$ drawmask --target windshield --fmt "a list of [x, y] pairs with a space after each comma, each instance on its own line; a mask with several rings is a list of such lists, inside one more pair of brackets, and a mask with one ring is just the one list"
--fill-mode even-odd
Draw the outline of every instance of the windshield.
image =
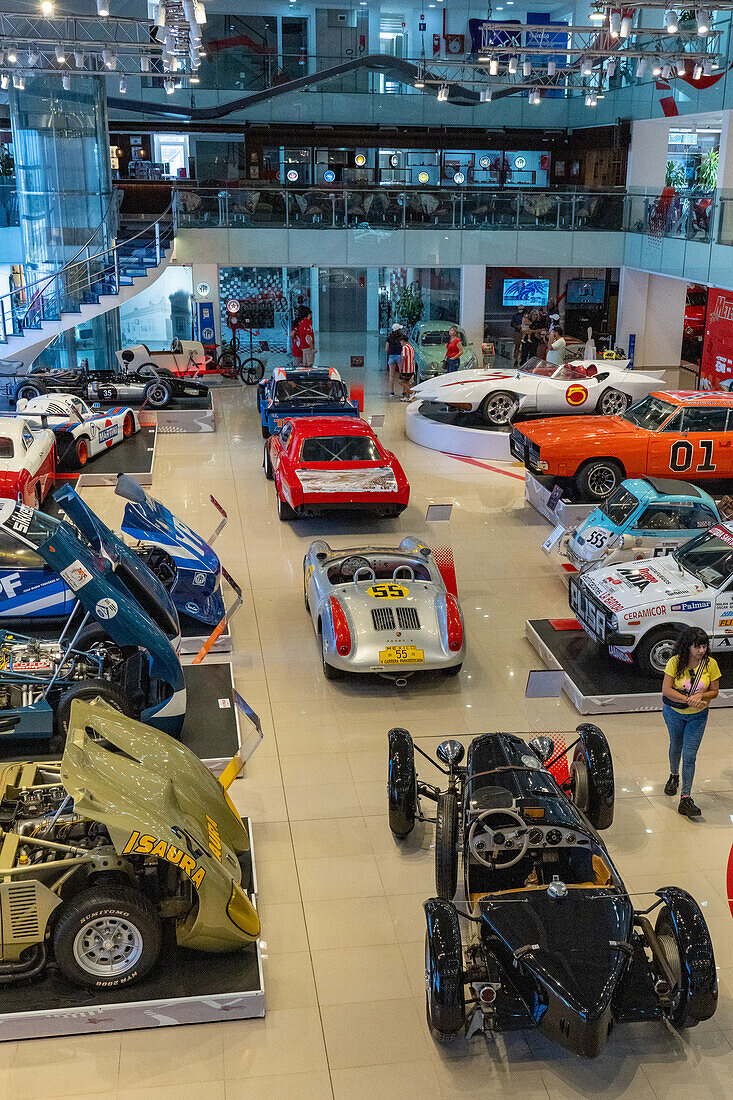
[[619, 486], [616, 490], [600, 507], [600, 511], [616, 526], [622, 526], [629, 518], [638, 505], [638, 501], [631, 492], [623, 486]]
[[719, 588], [733, 573], [733, 534], [723, 528], [717, 526], [693, 538], [675, 551], [673, 555], [682, 567], [708, 586]]
[[649, 395], [633, 405], [623, 414], [623, 419], [636, 426], [651, 431], [657, 431], [670, 415], [676, 411], [678, 407], [653, 395]]
[[304, 441], [301, 452], [301, 462], [366, 462], [379, 461], [381, 457], [373, 440], [368, 437], [344, 435], [329, 437], [312, 437]]
[[279, 402], [297, 402], [340, 401], [343, 396], [342, 382], [328, 379], [313, 382], [290, 380], [281, 381], [277, 383], [275, 389], [275, 400]]
[[696, 307], [705, 306], [707, 301], [707, 291], [687, 291], [686, 302], [687, 305]]
[[56, 534], [60, 521], [32, 509], [25, 505], [18, 503], [8, 519], [4, 520], [4, 525], [11, 534], [15, 532], [22, 538], [39, 547]]
[[[447, 328], [443, 330], [433, 330], [422, 333], [420, 342], [422, 346], [440, 346], [449, 344], [451, 336]], [[465, 333], [461, 330], [457, 331], [462, 344], [466, 343]]]

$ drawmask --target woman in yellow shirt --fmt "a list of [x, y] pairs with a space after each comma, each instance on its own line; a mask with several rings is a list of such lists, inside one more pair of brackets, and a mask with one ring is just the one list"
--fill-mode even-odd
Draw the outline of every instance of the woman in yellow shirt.
[[672, 655], [666, 666], [662, 690], [663, 704], [663, 717], [668, 730], [670, 741], [669, 753], [670, 775], [664, 789], [666, 795], [675, 796], [680, 784], [679, 766], [682, 759], [682, 788], [678, 812], [691, 818], [701, 816], [701, 811], [692, 800], [691, 793], [697, 752], [706, 726], [709, 704], [718, 694], [721, 673], [717, 662], [709, 654], [709, 636], [700, 628], [688, 628], [680, 634]]

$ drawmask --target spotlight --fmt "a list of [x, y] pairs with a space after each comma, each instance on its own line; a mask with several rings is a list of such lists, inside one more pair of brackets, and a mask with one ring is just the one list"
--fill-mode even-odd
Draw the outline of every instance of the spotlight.
[[142, 54], [140, 58], [140, 69], [142, 73], [146, 73], [150, 71], [150, 56]]
[[75, 65], [77, 69], [83, 69], [85, 65], [85, 54], [77, 49], [74, 53], [74, 59]]
[[589, 100], [590, 98], [589, 106], [593, 107], [597, 107], [597, 95], [595, 92], [590, 95]]
[[119, 86], [119, 90], [120, 94], [126, 94], [127, 90], [127, 80], [124, 75], [120, 77]]
[[15, 72], [12, 77], [13, 81], [13, 86], [18, 90], [25, 90], [25, 80], [23, 72]]
[[662, 66], [661, 76], [664, 80], [668, 79], [671, 75], [671, 66], [668, 62]]
[[712, 62], [709, 58], [704, 61], [703, 66], [703, 75], [709, 78], [712, 74]]
[[581, 74], [585, 76], [591, 76], [593, 69], [593, 64], [591, 58], [588, 57], [584, 57], [581, 63]]
[[71, 87], [71, 80], [69, 74], [66, 73], [62, 75], [62, 86], [65, 91], [69, 91]]
[[677, 74], [680, 76], [684, 76], [686, 72], [686, 60], [683, 58], [679, 58], [676, 63]]
[[155, 9], [154, 20], [156, 28], [164, 28], [166, 25], [166, 12], [163, 0], [160, 0]]
[[109, 14], [109, 7], [108, 0], [96, 0], [97, 14], [101, 17], [107, 17]]
[[197, 75], [193, 74], [189, 77], [191, 85], [192, 84], [198, 84], [200, 83], [200, 79]]
[[105, 66], [110, 69], [114, 69], [116, 66], [117, 60], [109, 47], [105, 47], [102, 52], [102, 59]]
[[424, 88], [424, 82], [421, 77], [418, 77], [415, 81], [414, 83], [414, 87], [420, 89]]
[[711, 68], [713, 71], [718, 69], [720, 68], [720, 64], [718, 58], [714, 58], [712, 61]]
[[8, 73], [2, 73], [0, 76], [0, 89], [4, 91], [8, 88], [10, 80]]
[[551, 77], [555, 75], [556, 71], [557, 64], [555, 60], [549, 60], [547, 66], [547, 75]]
[[0, 65], [2, 64], [5, 58], [5, 54], [3, 50], [0, 50]]
[[615, 75], [616, 67], [616, 58], [611, 58], [608, 62], [606, 69], [606, 73], [609, 79]]
[[437, 98], [438, 102], [444, 102], [448, 100], [448, 88], [445, 84], [438, 89]]
[[194, 10], [196, 23], [202, 25], [207, 22], [206, 11], [202, 0], [194, 0]]
[[693, 70], [692, 80], [697, 81], [702, 77], [703, 73], [703, 68], [702, 64], [698, 61], [695, 65]]
[[29, 67], [33, 67], [38, 63], [39, 59], [39, 53], [29, 48], [26, 57], [26, 62]]
[[538, 89], [534, 89], [530, 92], [529, 99], [529, 103], [533, 105], [537, 106], [541, 104], [541, 97], [540, 93]]
[[598, 22], [603, 23], [605, 20], [605, 15], [603, 10], [599, 7], [595, 7], [589, 14], [589, 19], [594, 22]]
[[620, 33], [621, 25], [621, 11], [611, 11], [609, 19], [611, 38], [618, 38]]
[[480, 94], [480, 101], [486, 103], [491, 102], [492, 98], [492, 91], [489, 89], [483, 89]]
[[647, 65], [647, 59], [643, 57], [638, 59], [636, 70], [636, 77], [641, 78], [645, 73]]
[[41, 9], [41, 14], [45, 17], [49, 17], [53, 15], [53, 3], [49, 0], [42, 0]]
[[165, 90], [168, 95], [172, 95], [175, 89], [175, 81], [171, 78], [166, 78], [164, 81], [164, 86]]
[[496, 76], [498, 73], [498, 69], [499, 65], [498, 58], [492, 57], [489, 63], [489, 72], [491, 76]]
[[652, 63], [652, 76], [657, 77], [661, 74], [662, 68], [661, 63], [658, 59], [654, 59]]
[[55, 47], [55, 55], [56, 59], [59, 64], [64, 64], [66, 61], [66, 55], [64, 49], [60, 44]]
[[[633, 17], [628, 15], [624, 15], [621, 20], [620, 31], [620, 38], [628, 38], [632, 28]], [[595, 101], [591, 106], [596, 106]]]
[[707, 35], [710, 31], [711, 17], [709, 12], [700, 8], [696, 13], [697, 23], [697, 34], [701, 36]]
[[11, 45], [7, 51], [7, 61], [13, 64], [17, 62], [17, 48]]
[[523, 75], [526, 79], [531, 75], [532, 69], [532, 65], [531, 60], [525, 59], [523, 63]]
[[678, 29], [678, 17], [676, 11], [673, 9], [669, 9], [665, 15], [665, 22], [667, 33], [672, 34], [676, 33]]
[[517, 57], [513, 56], [509, 58], [507, 69], [509, 74], [513, 74], [517, 73], [518, 61]]

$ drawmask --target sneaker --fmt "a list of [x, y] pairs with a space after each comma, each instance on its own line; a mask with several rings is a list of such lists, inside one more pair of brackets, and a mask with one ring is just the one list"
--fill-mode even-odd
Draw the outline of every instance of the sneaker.
[[672, 796], [676, 795], [679, 787], [679, 774], [671, 773], [667, 782], [664, 788], [665, 795]]
[[395, 397], [395, 394], [392, 390], [389, 395], [391, 397]]
[[407, 402], [408, 401], [408, 397], [405, 395], [404, 395], [399, 399], [403, 402]]
[[691, 796], [682, 796], [679, 804], [678, 811], [680, 814], [690, 818], [702, 816], [700, 808], [696, 806]]

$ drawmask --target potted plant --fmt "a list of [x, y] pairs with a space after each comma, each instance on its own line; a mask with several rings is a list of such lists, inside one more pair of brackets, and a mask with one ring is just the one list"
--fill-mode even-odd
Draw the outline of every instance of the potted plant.
[[669, 160], [666, 167], [665, 187], [685, 187], [686, 181], [684, 171], [681, 166], [677, 164], [673, 161]]
[[717, 182], [719, 159], [719, 149], [710, 149], [702, 158], [695, 177], [695, 182], [698, 189], [705, 192], [710, 192], [715, 190]]
[[421, 319], [424, 307], [419, 283], [415, 281], [404, 286], [399, 290], [395, 304], [395, 314], [398, 320], [409, 330]]

